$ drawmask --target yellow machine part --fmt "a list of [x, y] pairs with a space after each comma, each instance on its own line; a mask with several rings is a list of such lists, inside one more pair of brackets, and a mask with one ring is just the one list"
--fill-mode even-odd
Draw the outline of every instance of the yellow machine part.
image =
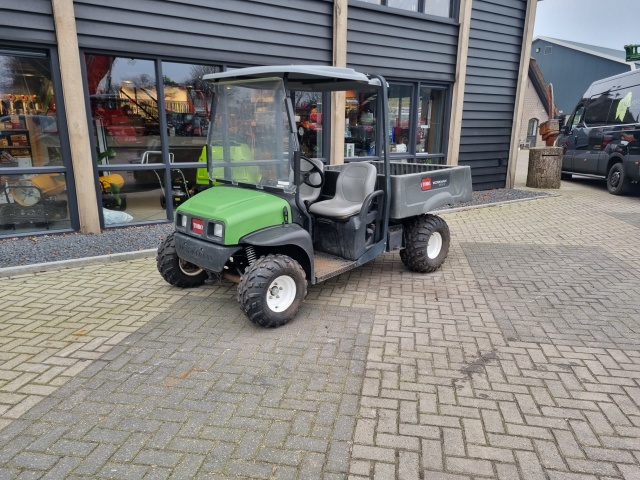
[[102, 185], [103, 189], [108, 190], [112, 185], [116, 185], [119, 189], [125, 184], [124, 179], [121, 175], [117, 174], [112, 174], [108, 175], [99, 177], [99, 180]]

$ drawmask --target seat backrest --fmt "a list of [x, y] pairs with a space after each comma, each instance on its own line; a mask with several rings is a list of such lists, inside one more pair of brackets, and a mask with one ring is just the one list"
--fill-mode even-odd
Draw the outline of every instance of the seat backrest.
[[[299, 186], [300, 198], [303, 202], [307, 202], [311, 203], [317, 200], [321, 192], [321, 187], [314, 188], [303, 183]], [[306, 172], [312, 169], [312, 165], [323, 171], [324, 165], [321, 160], [305, 157], [301, 159], [300, 166], [301, 172]], [[321, 180], [320, 175], [316, 172], [309, 177], [312, 184], [319, 184]]]
[[376, 167], [370, 163], [362, 162], [353, 162], [344, 165], [337, 179], [335, 196], [336, 200], [343, 200], [350, 203], [357, 203], [362, 204], [367, 195], [373, 192], [375, 187], [377, 172]]

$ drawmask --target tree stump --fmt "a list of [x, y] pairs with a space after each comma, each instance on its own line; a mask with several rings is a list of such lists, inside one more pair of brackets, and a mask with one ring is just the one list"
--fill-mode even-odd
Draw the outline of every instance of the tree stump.
[[563, 149], [559, 147], [535, 147], [530, 149], [529, 154], [528, 172], [527, 177], [526, 186], [531, 188], [552, 189], [560, 188], [562, 160]]

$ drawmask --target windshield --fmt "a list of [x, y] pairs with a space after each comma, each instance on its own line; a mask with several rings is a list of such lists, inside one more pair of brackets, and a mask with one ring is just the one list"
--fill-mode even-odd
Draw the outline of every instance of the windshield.
[[293, 135], [286, 109], [284, 84], [281, 79], [262, 79], [254, 81], [243, 81], [232, 84], [214, 85], [213, 109], [214, 115], [208, 139], [212, 160], [212, 167], [209, 173], [212, 180], [224, 180], [229, 182], [255, 185], [260, 188], [266, 186], [281, 188], [288, 192], [294, 192], [292, 166], [293, 151], [295, 139]]

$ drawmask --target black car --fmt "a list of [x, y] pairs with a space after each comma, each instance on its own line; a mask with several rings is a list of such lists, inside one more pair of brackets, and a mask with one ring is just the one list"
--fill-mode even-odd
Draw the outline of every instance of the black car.
[[589, 88], [572, 113], [557, 139], [555, 145], [563, 148], [562, 179], [569, 179], [574, 174], [582, 174], [606, 177], [608, 192], [617, 195], [627, 193], [640, 182], [640, 69], [630, 72], [596, 81]]

